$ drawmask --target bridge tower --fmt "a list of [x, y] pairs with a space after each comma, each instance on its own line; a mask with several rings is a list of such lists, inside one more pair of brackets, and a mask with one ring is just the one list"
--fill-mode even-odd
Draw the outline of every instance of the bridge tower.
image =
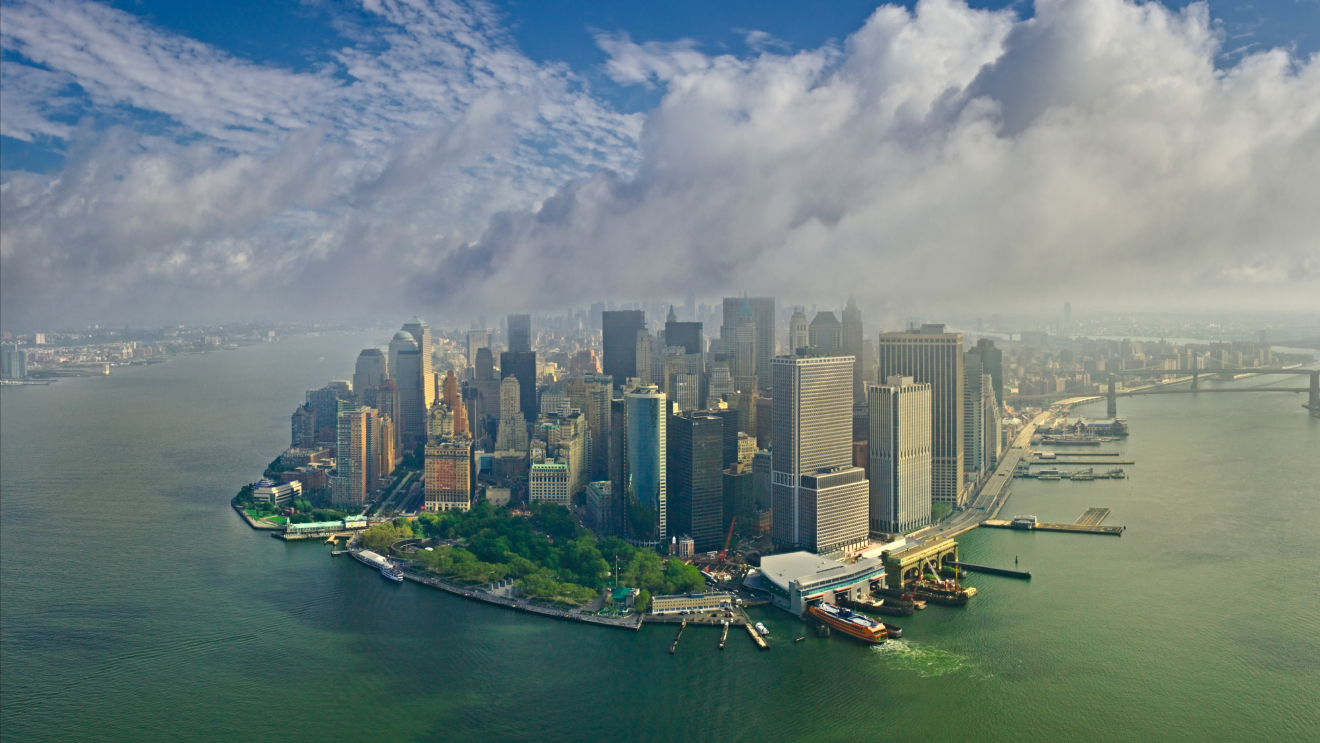
[[1199, 390], [1198, 355], [1194, 350], [1191, 355], [1192, 369], [1192, 381], [1191, 390]]
[[1111, 373], [1108, 377], [1107, 412], [1108, 418], [1117, 418], [1116, 386], [1117, 376]]
[[1320, 371], [1313, 371], [1310, 375], [1309, 397], [1307, 406], [1310, 410], [1312, 416], [1320, 418]]

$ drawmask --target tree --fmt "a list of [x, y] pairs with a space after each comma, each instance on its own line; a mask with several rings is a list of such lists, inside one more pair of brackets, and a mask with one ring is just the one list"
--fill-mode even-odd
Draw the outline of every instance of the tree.
[[950, 514], [952, 509], [947, 503], [933, 503], [931, 512], [932, 516], [932, 521], [937, 522], [941, 520]]
[[637, 612], [644, 612], [649, 604], [651, 596], [649, 591], [642, 589], [635, 598], [634, 607]]
[[406, 523], [402, 526], [392, 523], [386, 523], [378, 524], [363, 532], [361, 539], [364, 545], [369, 549], [376, 551], [386, 550], [391, 544], [402, 539], [412, 538], [412, 531]]

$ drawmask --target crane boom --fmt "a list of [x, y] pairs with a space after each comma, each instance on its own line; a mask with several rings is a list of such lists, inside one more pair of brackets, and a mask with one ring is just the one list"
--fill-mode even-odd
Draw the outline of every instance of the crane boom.
[[721, 562], [725, 559], [730, 542], [734, 525], [736, 522], [736, 516], [734, 516], [731, 521], [725, 544], [719, 555], [719, 559]]

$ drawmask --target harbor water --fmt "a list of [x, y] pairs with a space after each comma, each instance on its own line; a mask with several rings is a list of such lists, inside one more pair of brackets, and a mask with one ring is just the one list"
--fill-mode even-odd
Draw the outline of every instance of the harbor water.
[[[1106, 524], [1127, 526], [1123, 537], [981, 529], [959, 539], [966, 562], [1031, 571], [1030, 581], [973, 573], [964, 580], [979, 592], [964, 608], [939, 607], [890, 621], [903, 627], [903, 639], [870, 647], [837, 635], [823, 639], [777, 609], [750, 610], [771, 632], [769, 653], [737, 633], [719, 653], [719, 627], [689, 627], [673, 656], [674, 627], [657, 624], [635, 633], [560, 622], [479, 604], [410, 583], [399, 585], [318, 543], [286, 543], [246, 527], [227, 502], [289, 443], [289, 415], [306, 390], [349, 375], [357, 350], [389, 338], [384, 332], [300, 337], [37, 387], [5, 387], [0, 393], [0, 658], [0, 737], [5, 741], [576, 741], [581, 740], [902, 741], [1314, 741], [1320, 724], [1320, 422], [1300, 407], [1305, 395], [1176, 395], [1119, 399], [1132, 436], [1101, 448], [1134, 460], [1126, 480], [1017, 482], [1002, 517], [1031, 513], [1043, 521], [1070, 523], [1090, 507], [1111, 508]], [[1103, 416], [1103, 400], [1081, 411]]]

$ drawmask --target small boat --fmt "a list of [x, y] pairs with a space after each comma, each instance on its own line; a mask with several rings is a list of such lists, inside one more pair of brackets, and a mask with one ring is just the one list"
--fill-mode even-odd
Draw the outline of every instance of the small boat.
[[760, 635], [764, 636], [768, 636], [770, 633], [768, 629], [761, 622], [757, 622], [754, 626], [756, 630]]
[[794, 642], [796, 643], [804, 641], [806, 638], [805, 634], [804, 636], [799, 636], [794, 638]]
[[883, 642], [887, 636], [887, 630], [882, 623], [833, 604], [821, 602], [810, 606], [807, 611], [831, 629], [841, 632], [868, 643], [875, 644]]
[[383, 577], [394, 582], [400, 583], [404, 582], [404, 577], [403, 572], [396, 567], [389, 563], [385, 563], [380, 567], [380, 572]]
[[900, 638], [902, 635], [902, 629], [898, 626], [887, 623], [882, 623], [886, 631], [889, 638]]
[[1037, 479], [1041, 480], [1052, 481], [1057, 481], [1061, 480], [1061, 476], [1056, 474], [1052, 474], [1050, 475], [1039, 475]]

